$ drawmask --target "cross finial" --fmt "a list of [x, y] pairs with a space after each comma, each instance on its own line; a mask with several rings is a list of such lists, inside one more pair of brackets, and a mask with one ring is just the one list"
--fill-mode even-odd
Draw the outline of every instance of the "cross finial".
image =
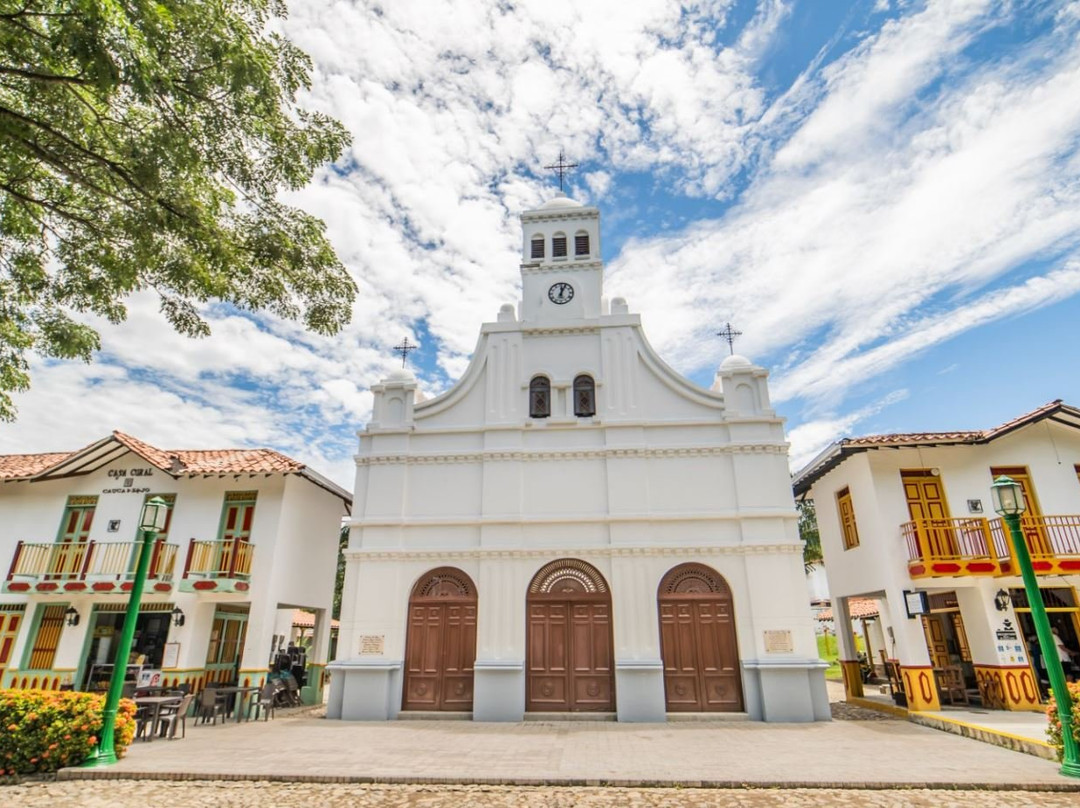
[[728, 342], [731, 355], [734, 355], [733, 345], [735, 340], [743, 333], [734, 329], [730, 323], [726, 323], [724, 328], [717, 332], [715, 334]]
[[545, 169], [555, 171], [559, 178], [560, 191], [564, 191], [564, 179], [566, 175], [571, 170], [578, 167], [578, 163], [570, 163], [566, 162], [563, 151], [560, 149], [558, 159], [555, 163], [545, 166]]
[[402, 358], [402, 367], [405, 368], [407, 356], [410, 351], [416, 350], [418, 346], [410, 344], [407, 335], [401, 344], [393, 348], [394, 352], [400, 354]]

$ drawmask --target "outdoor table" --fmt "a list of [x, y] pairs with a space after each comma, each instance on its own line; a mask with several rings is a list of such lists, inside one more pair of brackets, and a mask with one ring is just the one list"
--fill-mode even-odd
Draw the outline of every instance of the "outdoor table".
[[159, 717], [162, 706], [174, 704], [178, 704], [182, 700], [181, 697], [171, 696], [142, 696], [134, 698], [134, 701], [137, 707], [149, 707], [151, 712], [151, 717], [149, 721], [150, 726], [150, 730], [146, 738], [147, 742], [151, 742], [157, 731]]
[[218, 698], [233, 696], [236, 697], [233, 704], [237, 723], [241, 721], [248, 698], [250, 695], [259, 691], [260, 687], [249, 687], [226, 686], [214, 688]]

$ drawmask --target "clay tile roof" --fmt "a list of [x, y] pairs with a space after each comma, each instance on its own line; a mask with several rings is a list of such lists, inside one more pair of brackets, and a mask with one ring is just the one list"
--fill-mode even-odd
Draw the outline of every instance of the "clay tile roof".
[[[297, 609], [293, 609], [292, 626], [299, 628], [314, 628], [315, 621], [315, 617], [312, 613]], [[339, 628], [339, 621], [335, 619], [331, 619], [331, 628]]]
[[160, 469], [168, 471], [171, 465], [171, 459], [168, 452], [157, 448], [115, 429], [112, 434], [116, 440]]
[[68, 452], [55, 453], [27, 454], [0, 455], [0, 479], [13, 480], [31, 477], [48, 468], [69, 456]]
[[[852, 619], [859, 619], [875, 617], [879, 615], [879, 609], [877, 600], [866, 598], [848, 598], [848, 604], [849, 614]], [[829, 621], [833, 620], [833, 613], [830, 607], [819, 612], [816, 616], [817, 621]]]
[[1065, 405], [1059, 398], [991, 429], [965, 431], [881, 434], [841, 439], [831, 444], [793, 477], [793, 486], [796, 496], [804, 495], [818, 479], [838, 465], [849, 455], [875, 448], [898, 448], [906, 446], [929, 446], [947, 444], [979, 444], [986, 443], [1019, 428], [1046, 418], [1080, 429], [1080, 409]]
[[174, 450], [171, 454], [178, 459], [181, 466], [173, 471], [191, 474], [235, 473], [285, 473], [301, 471], [306, 467], [301, 463], [270, 449], [233, 449], [231, 450]]

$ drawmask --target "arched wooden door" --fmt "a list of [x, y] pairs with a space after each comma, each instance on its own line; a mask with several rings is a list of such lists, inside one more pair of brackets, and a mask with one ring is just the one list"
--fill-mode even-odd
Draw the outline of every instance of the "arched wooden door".
[[473, 670], [476, 653], [477, 590], [468, 575], [455, 568], [444, 567], [433, 570], [422, 576], [414, 587], [410, 597], [406, 644], [403, 710], [471, 711], [473, 704]]
[[563, 559], [546, 564], [530, 583], [527, 600], [526, 710], [536, 712], [609, 712], [614, 711], [614, 660], [610, 592], [605, 580], [595, 568], [581, 560]]
[[670, 712], [741, 712], [743, 708], [740, 669], [731, 591], [723, 577], [709, 567], [699, 564], [683, 564], [672, 569], [662, 579], [658, 594], [661, 648], [664, 670], [666, 709]]

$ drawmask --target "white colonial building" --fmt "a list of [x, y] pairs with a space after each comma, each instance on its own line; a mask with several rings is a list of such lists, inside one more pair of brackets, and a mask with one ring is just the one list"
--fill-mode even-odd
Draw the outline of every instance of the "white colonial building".
[[470, 365], [456, 386], [434, 399], [418, 401], [414, 376], [403, 370], [375, 386], [373, 418], [361, 434], [337, 662], [331, 665], [330, 717], [385, 720], [405, 711], [449, 711], [483, 720], [516, 721], [528, 716], [581, 712], [616, 715], [622, 721], [663, 721], [668, 714], [726, 712], [769, 721], [825, 721], [829, 711], [808, 603], [782, 421], [770, 407], [765, 370], [736, 355], [723, 362], [709, 391], [674, 373], [653, 351], [624, 299], [604, 299], [598, 211], [561, 196], [523, 215], [522, 300], [484, 325]]
[[[863, 696], [850, 621], [872, 600], [883, 631], [865, 637], [876, 663], [886, 663], [898, 701], [915, 710], [938, 709], [942, 702], [1013, 710], [1038, 709], [1047, 687], [1046, 669], [1035, 645], [1034, 626], [1008, 532], [992, 510], [990, 487], [996, 476], [1008, 475], [1022, 485], [1028, 507], [1021, 523], [1051, 622], [1065, 648], [1080, 660], [1080, 412], [1058, 400], [990, 430], [891, 434], [842, 439], [831, 445], [794, 477], [795, 494], [814, 500], [849, 697]], [[1077, 664], [1066, 664], [1068, 673], [1080, 675]]]
[[139, 671], [159, 672], [162, 686], [187, 685], [196, 691], [212, 681], [256, 685], [266, 677], [273, 650], [286, 642], [294, 608], [306, 608], [316, 616], [306, 698], [318, 700], [327, 650], [340, 526], [351, 500], [348, 493], [300, 463], [268, 449], [162, 450], [117, 431], [76, 452], [0, 456], [0, 556], [7, 571], [0, 588], [0, 687], [102, 689], [111, 675], [115, 644], [123, 624], [137, 557], [139, 517], [144, 501], [157, 495], [171, 505], [166, 526], [152, 556], [127, 673], [134, 682]]

